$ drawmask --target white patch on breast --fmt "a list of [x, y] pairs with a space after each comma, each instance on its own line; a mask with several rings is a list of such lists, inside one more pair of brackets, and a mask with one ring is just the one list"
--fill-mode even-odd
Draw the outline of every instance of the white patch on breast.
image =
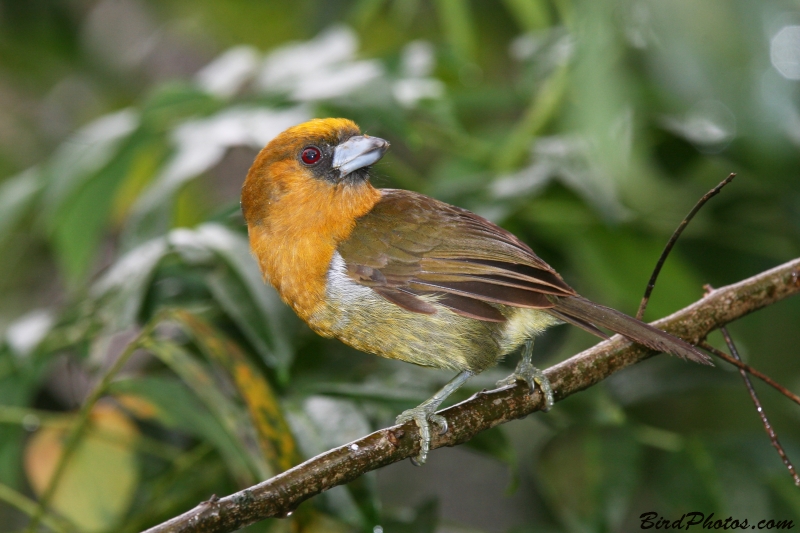
[[383, 299], [368, 287], [361, 285], [353, 280], [349, 275], [344, 260], [337, 250], [335, 251], [328, 270], [327, 279], [327, 298], [331, 304], [331, 310], [334, 316], [334, 330], [346, 328], [349, 316], [353, 310], [383, 303]]

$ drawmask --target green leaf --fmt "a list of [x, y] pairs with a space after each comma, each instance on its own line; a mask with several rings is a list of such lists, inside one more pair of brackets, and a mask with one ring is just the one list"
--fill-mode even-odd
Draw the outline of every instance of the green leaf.
[[174, 343], [150, 339], [142, 342], [142, 347], [152, 353], [173, 370], [204, 404], [221, 425], [238, 444], [242, 454], [246, 457], [251, 472], [237, 471], [232, 472], [240, 482], [251, 484], [257, 479], [265, 479], [273, 475], [274, 471], [264, 459], [260, 449], [253, 444], [258, 441], [245, 411], [237, 404], [222, 394], [211, 373], [184, 348]]
[[278, 369], [280, 378], [284, 380], [288, 377], [288, 369], [294, 357], [293, 342], [288, 330], [289, 320], [287, 307], [279, 300], [275, 291], [266, 285], [244, 237], [218, 224], [203, 224], [196, 229], [196, 234], [199, 240], [218, 255], [229, 266], [229, 271], [217, 270], [208, 277], [209, 287], [220, 304], [237, 324], [265, 361]]
[[226, 429], [197, 399], [184, 384], [170, 377], [154, 376], [121, 380], [111, 384], [109, 390], [126, 409], [139, 418], [147, 420], [155, 420], [167, 427], [177, 429], [210, 443], [217, 449], [236, 479], [246, 479], [250, 476], [248, 459], [242, 452], [240, 445]]
[[549, 6], [542, 0], [504, 0], [507, 8], [514, 16], [517, 22], [523, 30], [530, 31], [535, 31], [550, 25]]
[[[44, 370], [43, 365], [32, 365], [30, 359], [22, 360], [10, 348], [6, 342], [1, 342], [0, 347], [0, 406], [15, 406], [20, 407], [29, 405], [39, 386], [39, 381]], [[0, 482], [13, 487], [19, 487], [22, 459], [22, 448], [26, 434], [24, 428], [17, 425], [10, 425], [0, 424]]]
[[170, 251], [166, 238], [156, 238], [141, 245], [122, 256], [95, 284], [91, 289], [90, 294], [93, 298], [101, 303], [98, 313], [109, 329], [115, 331], [126, 329], [135, 325], [156, 268], [165, 255]]
[[391, 386], [385, 382], [379, 382], [353, 383], [315, 380], [313, 383], [309, 383], [303, 390], [316, 394], [324, 394], [358, 400], [372, 400], [395, 404], [409, 404], [420, 403], [429, 397], [433, 392], [427, 388], [417, 387], [409, 391], [407, 387]]
[[178, 310], [172, 314], [186, 329], [206, 357], [226, 370], [248, 410], [253, 427], [254, 426], [262, 454], [269, 463], [272, 470], [278, 472], [284, 471], [299, 463], [299, 456], [294, 438], [285, 419], [277, 396], [268, 382], [258, 368], [253, 365], [239, 347], [215, 328], [198, 317], [187, 312]]
[[14, 229], [26, 213], [30, 210], [42, 187], [41, 180], [41, 172], [36, 168], [31, 168], [5, 181], [0, 185], [0, 246], [8, 233]]
[[15, 487], [19, 486], [21, 475], [20, 465], [22, 461], [23, 444], [26, 437], [26, 433], [23, 427], [15, 425], [13, 426], [3, 425], [0, 434], [0, 482]]
[[[545, 80], [541, 83], [520, 120], [507, 137], [502, 149], [498, 150], [493, 163], [494, 170], [501, 172], [508, 172], [517, 168], [534, 144], [536, 137], [554, 117], [560, 108], [565, 95], [569, 79], [567, 65], [561, 65]], [[581, 155], [578, 150], [566, 142], [562, 142], [559, 146], [560, 150], [551, 150], [538, 155], [542, 158], [549, 156], [549, 172], [558, 173], [569, 169], [583, 179], [570, 184], [577, 187], [589, 188], [592, 183], [584, 184], [590, 180], [583, 175], [592, 175], [582, 168], [570, 168], [578, 166], [574, 163]], [[598, 184], [593, 188], [605, 192]], [[565, 147], [570, 150], [565, 155]], [[534, 149], [534, 157], [538, 156]]]
[[195, 506], [200, 501], [208, 500], [210, 494], [219, 493], [222, 489], [228, 493], [235, 491], [238, 487], [233, 483], [225, 483], [221, 481], [229, 476], [225, 469], [225, 464], [210, 452], [212, 448], [208, 443], [200, 443], [175, 459], [169, 468], [160, 472], [154, 477], [149, 477], [140, 486], [139, 496], [124, 526], [118, 529], [116, 533], [138, 533], [154, 525], [168, 520]]
[[68, 280], [74, 285], [85, 276], [95, 256], [96, 249], [105, 230], [112, 210], [117, 190], [129, 174], [143, 148], [152, 141], [147, 132], [139, 131], [123, 142], [119, 149], [105, 166], [89, 179], [80, 184], [73, 193], [66, 197], [50, 220], [55, 244], [59, 260]]
[[351, 10], [351, 15], [357, 27], [364, 27], [372, 23], [379, 14], [381, 10], [387, 2], [387, 0], [357, 0]]
[[44, 198], [45, 211], [52, 222], [52, 217], [85, 182], [112, 160], [124, 139], [139, 127], [139, 114], [131, 109], [125, 109], [102, 117], [83, 127], [60, 146], [43, 171], [46, 179]]
[[147, 98], [142, 107], [142, 122], [156, 131], [165, 132], [187, 118], [198, 116], [206, 116], [220, 109], [224, 104], [194, 84], [183, 82], [171, 82], [156, 87]]
[[214, 298], [221, 307], [240, 329], [248, 341], [266, 364], [271, 367], [280, 369], [279, 374], [282, 378], [281, 381], [286, 382], [288, 367], [287, 363], [281, 364], [271, 348], [271, 338], [269, 324], [260, 311], [253, 303], [250, 294], [234, 275], [229, 268], [220, 267], [214, 270], [206, 276], [206, 283]]
[[438, 17], [448, 43], [456, 56], [462, 62], [474, 61], [476, 57], [477, 44], [476, 34], [472, 20], [468, 0], [437, 0]]

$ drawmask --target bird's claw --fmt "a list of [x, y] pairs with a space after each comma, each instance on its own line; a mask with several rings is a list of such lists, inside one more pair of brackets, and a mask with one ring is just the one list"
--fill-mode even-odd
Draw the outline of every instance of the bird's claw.
[[442, 435], [446, 434], [449, 428], [447, 420], [444, 416], [434, 414], [428, 419], [439, 427], [439, 434]]
[[414, 421], [419, 428], [420, 440], [420, 453], [411, 459], [412, 463], [416, 466], [420, 466], [425, 463], [430, 449], [431, 437], [430, 422], [439, 426], [439, 433], [442, 434], [446, 433], [448, 429], [448, 424], [446, 420], [443, 416], [435, 414], [435, 410], [437, 406], [431, 406], [423, 404], [419, 406], [402, 412], [396, 419], [396, 424], [403, 424], [407, 422]]
[[537, 384], [538, 384], [544, 396], [545, 404], [542, 410], [546, 412], [550, 410], [554, 404], [554, 397], [551, 385], [544, 372], [523, 359], [512, 374], [496, 383], [498, 387], [513, 385], [518, 380], [522, 380], [526, 382], [530, 388], [530, 392], [534, 392]]

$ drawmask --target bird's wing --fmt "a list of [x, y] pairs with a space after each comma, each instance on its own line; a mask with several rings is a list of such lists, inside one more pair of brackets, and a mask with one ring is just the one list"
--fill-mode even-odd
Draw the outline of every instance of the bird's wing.
[[[503, 322], [505, 318], [492, 303], [526, 308], [549, 309], [554, 306], [554, 296], [563, 297], [577, 294], [556, 272], [515, 236], [481, 217], [470, 212], [410, 191], [384, 189], [382, 198], [369, 213], [358, 219], [355, 229], [337, 248], [345, 263], [349, 276], [358, 283], [369, 287], [384, 298], [409, 311], [421, 313], [433, 313], [437, 308], [418, 296], [437, 295], [438, 303], [461, 315], [485, 321]], [[575, 324], [583, 328], [590, 324]]]

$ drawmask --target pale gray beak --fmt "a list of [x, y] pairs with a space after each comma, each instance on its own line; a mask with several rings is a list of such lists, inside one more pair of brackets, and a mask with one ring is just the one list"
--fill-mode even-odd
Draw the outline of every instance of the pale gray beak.
[[371, 165], [380, 160], [391, 144], [383, 139], [364, 135], [362, 136], [355, 136], [342, 143], [335, 148], [332, 164], [332, 167], [340, 171], [340, 179], [358, 169]]

